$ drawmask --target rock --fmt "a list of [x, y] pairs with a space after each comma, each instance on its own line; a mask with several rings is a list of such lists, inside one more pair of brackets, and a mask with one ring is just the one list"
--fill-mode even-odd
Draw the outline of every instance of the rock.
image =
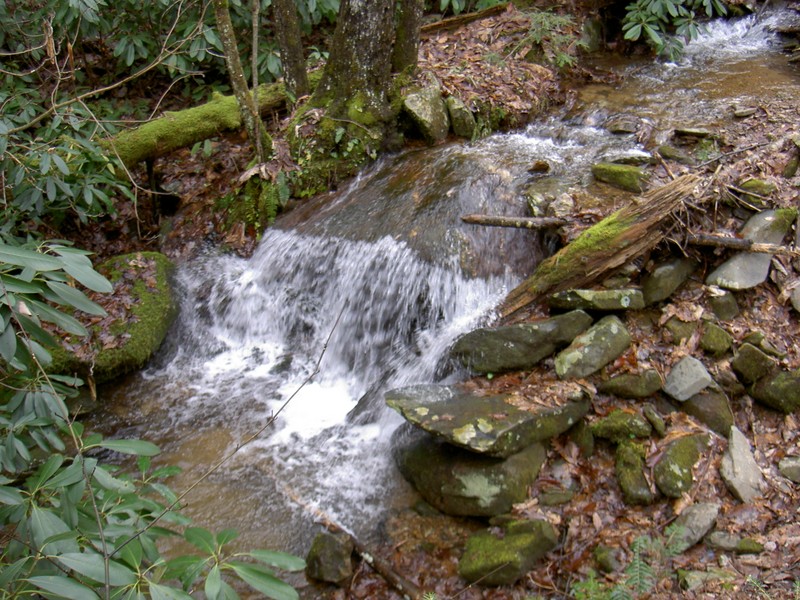
[[459, 562], [459, 574], [470, 583], [478, 583], [489, 586], [512, 585], [534, 567], [536, 563], [558, 544], [558, 531], [546, 520], [534, 520], [532, 521], [512, 521], [503, 525], [500, 530], [494, 529], [483, 530], [471, 535], [467, 541], [464, 553]]
[[677, 345], [682, 343], [686, 340], [690, 339], [698, 329], [698, 323], [694, 321], [688, 322], [684, 322], [676, 316], [672, 316], [665, 324], [665, 328], [672, 334], [672, 342]]
[[800, 168], [800, 156], [795, 155], [791, 157], [785, 166], [782, 172], [782, 177], [786, 179], [790, 179], [796, 176]]
[[760, 487], [764, 484], [764, 478], [760, 468], [753, 457], [749, 442], [742, 432], [735, 426], [730, 429], [728, 440], [728, 447], [722, 458], [720, 468], [720, 475], [733, 495], [743, 502], [749, 503], [761, 495]]
[[738, 183], [737, 188], [742, 191], [742, 199], [750, 204], [761, 208], [765, 203], [765, 199], [777, 190], [777, 186], [773, 183], [754, 178]]
[[778, 349], [769, 341], [764, 333], [759, 331], [755, 331], [750, 333], [743, 338], [742, 343], [748, 343], [754, 346], [766, 354], [780, 359], [785, 358], [786, 352]]
[[662, 386], [662, 382], [660, 374], [655, 369], [647, 369], [638, 374], [623, 374], [599, 383], [597, 386], [598, 391], [624, 398], [639, 399], [651, 396], [660, 390]]
[[719, 513], [720, 505], [716, 503], [697, 503], [688, 507], [682, 512], [668, 529], [668, 533], [672, 536], [671, 547], [676, 553], [683, 553], [701, 540], [713, 527]]
[[644, 190], [644, 183], [647, 177], [646, 171], [638, 167], [613, 163], [598, 163], [592, 166], [592, 174], [597, 180], [630, 192], [638, 193]]
[[568, 313], [536, 322], [492, 328], [483, 328], [472, 331], [458, 339], [451, 350], [451, 355], [459, 360], [465, 366], [478, 373], [501, 373], [506, 371], [530, 369], [540, 361], [571, 341], [591, 325], [593, 319], [583, 311], [573, 311]]
[[663, 437], [666, 433], [666, 425], [664, 420], [653, 404], [645, 404], [643, 408], [643, 413], [645, 417], [651, 425], [653, 429], [659, 437]]
[[[765, 281], [768, 275], [772, 258], [771, 254], [763, 253], [741, 252], [726, 261], [711, 273], [706, 280], [706, 285], [715, 285], [726, 289], [737, 290], [748, 289], [756, 286]], [[740, 232], [741, 237], [755, 242], [773, 244], [780, 244], [795, 220], [797, 215], [797, 209], [786, 209], [766, 210], [757, 214], [749, 220]]]
[[565, 504], [571, 501], [574, 496], [574, 492], [567, 489], [551, 489], [543, 492], [538, 495], [537, 498], [541, 506], [557, 506]]
[[685, 282], [696, 269], [698, 265], [697, 261], [689, 258], [676, 258], [659, 265], [642, 280], [642, 291], [644, 299], [646, 305], [650, 305], [667, 299]]
[[792, 305], [796, 312], [800, 312], [800, 285], [799, 287], [794, 288], [791, 294], [790, 299]]
[[403, 107], [405, 111], [411, 118], [425, 139], [430, 144], [436, 144], [446, 139], [450, 126], [447, 109], [441, 94], [441, 89], [438, 83], [430, 85], [408, 95], [403, 99]]
[[507, 457], [538, 441], [550, 439], [569, 429], [585, 415], [590, 406], [590, 398], [584, 387], [563, 382], [552, 382], [563, 389], [548, 392], [564, 400], [563, 404], [550, 407], [537, 404], [513, 394], [486, 396], [476, 395], [459, 386], [419, 385], [388, 391], [385, 395], [387, 405], [401, 413], [410, 423], [453, 444], [474, 452], [500, 457]]
[[569, 430], [569, 437], [576, 445], [579, 448], [582, 455], [587, 458], [592, 456], [594, 452], [594, 437], [591, 431], [591, 427], [587, 424], [585, 420], [581, 420]]
[[458, 448], [435, 439], [427, 433], [408, 425], [398, 429], [393, 439], [395, 460], [401, 473], [417, 490], [426, 501], [439, 511], [455, 516], [491, 517], [509, 512], [514, 504], [524, 501], [528, 495], [528, 489], [534, 482], [545, 459], [545, 450], [541, 444], [536, 443], [505, 459], [500, 459], [477, 454]]
[[749, 394], [757, 401], [764, 405], [788, 414], [800, 410], [800, 369], [793, 371], [778, 370], [769, 375], [762, 378], [753, 386], [749, 390]]
[[715, 382], [703, 364], [695, 358], [690, 356], [686, 356], [673, 367], [667, 376], [663, 390], [667, 394], [681, 403], [702, 391]]
[[449, 96], [445, 101], [453, 133], [457, 136], [468, 139], [472, 139], [475, 133], [476, 125], [475, 117], [470, 109], [466, 106], [462, 100], [454, 96]]
[[734, 422], [734, 416], [728, 399], [725, 393], [718, 386], [710, 386], [701, 392], [691, 397], [680, 405], [680, 409], [687, 414], [695, 418], [720, 436], [727, 437]]
[[648, 505], [654, 502], [655, 496], [644, 473], [646, 450], [640, 445], [627, 441], [618, 445], [615, 455], [615, 469], [617, 480], [620, 486], [625, 502], [632, 505]]
[[660, 145], [657, 150], [660, 155], [665, 159], [688, 165], [694, 165], [696, 161], [690, 155], [679, 149], [673, 146], [667, 145]]
[[751, 344], [745, 343], [740, 347], [731, 363], [731, 368], [744, 383], [751, 384], [755, 382], [773, 371], [777, 364], [774, 360], [765, 353]]
[[617, 409], [592, 424], [591, 429], [594, 436], [610, 440], [615, 443], [631, 440], [638, 437], [645, 438], [650, 436], [652, 432], [652, 428], [649, 422], [643, 417], [637, 413], [632, 413]]
[[741, 554], [756, 554], [761, 553], [765, 546], [752, 538], [745, 538], [726, 532], [718, 531], [714, 531], [705, 536], [704, 543], [710, 547], [719, 550]]
[[676, 128], [673, 133], [675, 137], [684, 138], [690, 138], [703, 139], [715, 136], [710, 130], [703, 128]]
[[705, 447], [708, 442], [708, 436], [704, 434], [696, 434], [682, 437], [670, 442], [663, 451], [663, 455], [654, 468], [653, 473], [656, 485], [665, 496], [672, 498], [679, 498], [692, 487], [693, 483], [692, 469], [700, 457], [701, 448]]
[[559, 378], [580, 378], [588, 376], [614, 360], [628, 349], [631, 341], [630, 335], [621, 320], [614, 315], [604, 317], [585, 332], [576, 337], [568, 347], [557, 355], [555, 361], [556, 372]]
[[549, 297], [548, 303], [551, 308], [562, 310], [570, 310], [579, 309], [584, 310], [613, 311], [644, 308], [644, 301], [641, 291], [634, 289], [618, 289], [616, 290], [572, 290], [558, 293]]
[[682, 590], [692, 592], [709, 583], [715, 583], [714, 589], [732, 589], [733, 583], [739, 579], [739, 575], [735, 572], [725, 569], [712, 567], [705, 571], [677, 569], [678, 582]]
[[734, 110], [734, 117], [742, 119], [755, 115], [759, 108], [753, 107], [741, 107], [743, 108], [738, 108]]
[[[101, 349], [83, 359], [57, 346], [52, 353], [54, 361], [48, 369], [53, 373], [77, 373], [82, 376], [92, 374], [96, 383], [105, 383], [142, 368], [161, 346], [177, 313], [177, 306], [169, 279], [174, 267], [167, 257], [157, 252], [138, 252], [115, 257], [98, 266], [97, 270], [115, 284], [123, 278], [133, 282], [131, 318], [126, 321], [117, 320], [104, 326], [116, 337], [107, 344], [96, 343]], [[100, 333], [99, 326], [91, 326], [90, 335], [94, 336]]]
[[625, 114], [617, 114], [608, 118], [604, 124], [605, 129], [611, 133], [618, 134], [632, 134], [637, 132], [641, 124], [641, 118], [633, 115]]
[[702, 349], [713, 356], [718, 357], [724, 354], [730, 350], [733, 340], [732, 336], [724, 329], [715, 323], [705, 322], [704, 329], [700, 341], [700, 345]]
[[619, 557], [619, 550], [605, 545], [599, 545], [593, 550], [593, 555], [598, 567], [602, 572], [609, 573], [617, 572], [622, 570], [623, 565]]
[[729, 321], [734, 318], [739, 314], [739, 308], [735, 296], [730, 292], [724, 291], [717, 288], [712, 288], [720, 291], [709, 297], [709, 304], [716, 317], [721, 321]]
[[800, 457], [796, 456], [789, 456], [782, 458], [778, 465], [779, 473], [794, 483], [800, 483]]
[[322, 532], [317, 535], [313, 541], [306, 559], [306, 574], [312, 579], [333, 583], [339, 583], [350, 577], [353, 573], [352, 562], [353, 542], [350, 536], [344, 533], [336, 534]]

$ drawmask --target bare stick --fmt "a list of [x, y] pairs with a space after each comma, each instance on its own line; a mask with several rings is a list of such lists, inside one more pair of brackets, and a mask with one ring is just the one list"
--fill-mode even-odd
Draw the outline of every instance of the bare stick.
[[716, 234], [700, 233], [687, 233], [687, 242], [692, 245], [728, 248], [757, 253], [786, 254], [793, 256], [800, 256], [800, 251], [790, 247], [774, 244], [760, 243], [744, 238], [738, 238]]
[[565, 225], [569, 222], [564, 219], [556, 217], [515, 217], [473, 214], [461, 216], [462, 221], [469, 224], [475, 224], [487, 226], [501, 227], [522, 228], [534, 230], [556, 227]]

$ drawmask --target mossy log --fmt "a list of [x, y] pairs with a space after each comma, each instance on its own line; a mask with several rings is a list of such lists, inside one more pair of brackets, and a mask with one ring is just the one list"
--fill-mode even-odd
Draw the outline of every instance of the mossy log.
[[661, 187], [654, 189], [637, 198], [629, 205], [615, 212], [588, 229], [571, 243], [539, 265], [533, 275], [509, 293], [500, 308], [501, 317], [506, 320], [548, 294], [588, 285], [657, 245], [675, 223], [671, 216], [683, 206], [684, 199], [690, 196], [700, 179], [693, 175], [685, 175]]
[[[157, 158], [217, 135], [225, 131], [240, 129], [243, 125], [242, 117], [235, 97], [214, 93], [210, 101], [202, 105], [179, 111], [170, 111], [158, 118], [131, 129], [126, 130], [106, 141], [107, 146], [116, 153], [124, 164], [130, 168], [142, 161]], [[259, 112], [262, 116], [285, 109], [287, 102], [286, 90], [282, 82], [259, 86], [257, 96]], [[311, 73], [310, 82], [313, 87], [319, 80], [320, 73]]]

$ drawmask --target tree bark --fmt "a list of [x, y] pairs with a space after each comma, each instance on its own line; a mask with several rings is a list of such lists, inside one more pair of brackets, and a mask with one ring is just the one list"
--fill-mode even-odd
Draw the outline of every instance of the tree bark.
[[[245, 77], [237, 47], [236, 39], [229, 11], [228, 0], [213, 0], [218, 33], [225, 52], [225, 57], [228, 73], [247, 133], [259, 162], [267, 162], [270, 149], [267, 148], [267, 137], [261, 121], [254, 94], [250, 91]], [[253, 52], [257, 52], [254, 47]]]
[[392, 57], [392, 71], [398, 73], [408, 70], [413, 72], [417, 66], [424, 4], [423, 0], [398, 0], [396, 14], [395, 39]]
[[299, 17], [294, 0], [273, 0], [273, 7], [274, 25], [281, 57], [287, 93], [293, 98], [292, 104], [298, 99], [309, 94], [310, 89], [306, 69]]
[[661, 187], [648, 192], [626, 207], [622, 208], [585, 231], [571, 243], [539, 265], [533, 275], [509, 293], [499, 309], [503, 319], [507, 320], [546, 295], [565, 290], [588, 285], [656, 246], [675, 223], [671, 216], [683, 205], [684, 199], [692, 194], [700, 178], [694, 175], [685, 175]]

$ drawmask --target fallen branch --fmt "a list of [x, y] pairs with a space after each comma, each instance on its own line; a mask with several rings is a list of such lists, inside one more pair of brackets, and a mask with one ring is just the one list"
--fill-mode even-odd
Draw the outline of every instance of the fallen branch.
[[800, 251], [786, 246], [780, 245], [755, 242], [751, 240], [743, 238], [738, 238], [716, 234], [698, 233], [688, 233], [686, 240], [691, 245], [705, 246], [727, 248], [756, 253], [783, 254], [787, 254], [793, 256], [800, 256]]
[[485, 18], [493, 15], [502, 13], [508, 9], [509, 3], [505, 3], [496, 6], [490, 7], [481, 11], [459, 15], [428, 24], [421, 27], [421, 33], [425, 34], [431, 32], [449, 29], [454, 29], [465, 25], [471, 22]]
[[554, 217], [515, 217], [472, 214], [462, 216], [461, 219], [464, 223], [498, 227], [503, 227], [522, 228], [535, 230], [565, 225], [569, 222], [565, 219]]
[[540, 263], [533, 275], [509, 293], [499, 309], [501, 315], [505, 320], [548, 294], [590, 284], [656, 246], [674, 225], [674, 214], [694, 192], [701, 178], [694, 175], [684, 175], [658, 188], [650, 191], [634, 200], [631, 204], [619, 210], [586, 230], [571, 243], [552, 256]]

